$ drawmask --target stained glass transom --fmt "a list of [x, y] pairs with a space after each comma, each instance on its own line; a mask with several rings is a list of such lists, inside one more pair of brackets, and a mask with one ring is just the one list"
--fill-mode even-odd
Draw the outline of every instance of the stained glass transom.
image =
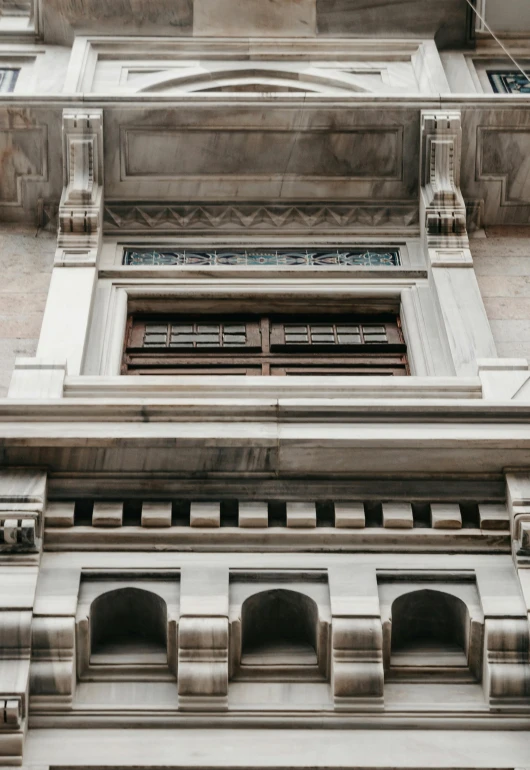
[[488, 77], [495, 93], [501, 93], [524, 94], [530, 94], [530, 82], [528, 78], [520, 72], [516, 71], [488, 71]]
[[310, 266], [333, 267], [339, 266], [352, 267], [395, 267], [401, 265], [399, 248], [384, 249], [380, 248], [369, 249], [363, 248], [303, 249], [233, 249], [198, 251], [184, 249], [179, 250], [136, 249], [130, 248], [124, 251], [123, 264], [134, 266], [231, 266], [235, 265], [252, 266]]
[[5, 69], [0, 69], [0, 93], [10, 93], [14, 90], [19, 73], [20, 69], [7, 69], [3, 68]]

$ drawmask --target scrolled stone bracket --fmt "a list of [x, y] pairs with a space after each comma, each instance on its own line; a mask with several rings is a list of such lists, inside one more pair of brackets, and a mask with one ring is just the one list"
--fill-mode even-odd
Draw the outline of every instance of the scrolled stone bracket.
[[66, 110], [63, 113], [63, 191], [59, 207], [58, 224], [58, 248], [55, 262], [59, 266], [84, 266], [95, 263], [102, 236], [103, 206], [103, 115], [101, 109], [94, 109], [85, 113]]
[[458, 252], [467, 246], [466, 207], [460, 188], [460, 172], [462, 137], [461, 117], [459, 111], [423, 111], [421, 116], [420, 225], [429, 249], [445, 248], [446, 258], [453, 262], [446, 250], [451, 247], [456, 249], [454, 261], [463, 265], [468, 261], [458, 257]]
[[485, 618], [485, 642], [484, 675], [485, 692], [492, 710], [530, 710], [530, 637], [528, 619], [520, 616], [519, 618]]

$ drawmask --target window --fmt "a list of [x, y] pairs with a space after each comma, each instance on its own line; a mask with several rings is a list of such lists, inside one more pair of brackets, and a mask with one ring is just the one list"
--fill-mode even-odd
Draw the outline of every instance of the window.
[[0, 68], [0, 93], [8, 93], [13, 92], [18, 78], [19, 73], [19, 69], [4, 68]]
[[334, 374], [341, 375], [404, 375], [408, 373], [405, 345], [398, 317], [392, 314], [364, 315], [223, 316], [145, 315], [138, 314], [129, 316], [122, 374], [191, 374], [308, 375]]
[[530, 82], [526, 76], [522, 72], [516, 71], [488, 71], [488, 77], [494, 92], [499, 93], [526, 94], [530, 94]]

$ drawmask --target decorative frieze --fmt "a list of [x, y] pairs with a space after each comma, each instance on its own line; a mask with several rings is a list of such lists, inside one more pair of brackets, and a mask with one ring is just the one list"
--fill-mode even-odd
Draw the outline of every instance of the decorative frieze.
[[341, 230], [345, 229], [402, 228], [418, 226], [418, 207], [405, 202], [394, 202], [390, 205], [374, 204], [331, 203], [319, 204], [309, 203], [257, 205], [249, 203], [231, 204], [185, 204], [163, 205], [159, 204], [129, 205], [109, 202], [104, 206], [105, 231], [146, 232], [187, 232], [220, 230], [267, 231], [284, 231], [305, 232]]

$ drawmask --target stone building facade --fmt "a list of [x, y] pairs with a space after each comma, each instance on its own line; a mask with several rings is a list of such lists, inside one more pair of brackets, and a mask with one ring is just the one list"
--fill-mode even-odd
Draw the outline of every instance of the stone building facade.
[[0, 0], [0, 765], [35, 768], [194, 768], [501, 769], [530, 768], [530, 81], [530, 7], [527, 0], [67, 0]]

